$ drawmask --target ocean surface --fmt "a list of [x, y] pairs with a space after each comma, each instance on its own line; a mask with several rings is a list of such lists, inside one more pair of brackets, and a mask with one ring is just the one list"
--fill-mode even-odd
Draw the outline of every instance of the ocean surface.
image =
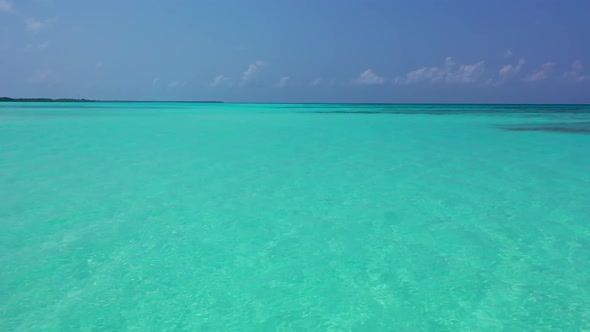
[[538, 105], [384, 105], [126, 103], [0, 103], [0, 331], [590, 331], [590, 106]]

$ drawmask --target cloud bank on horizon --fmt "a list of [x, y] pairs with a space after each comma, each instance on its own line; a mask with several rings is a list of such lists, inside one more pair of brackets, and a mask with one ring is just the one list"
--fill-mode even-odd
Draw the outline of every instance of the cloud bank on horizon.
[[[486, 3], [461, 0], [443, 7], [431, 0], [421, 0], [403, 6], [392, 3], [342, 3], [336, 7], [327, 3], [253, 0], [248, 8], [201, 1], [150, 4], [135, 0], [118, 4], [115, 10], [101, 3], [82, 3], [73, 0], [34, 2], [0, 1], [0, 50], [5, 55], [0, 67], [6, 79], [0, 82], [0, 94], [18, 97], [35, 96], [59, 97], [82, 96], [99, 99], [194, 100], [215, 98], [228, 101], [353, 102], [555, 102], [590, 103], [590, 73], [584, 67], [590, 60], [590, 48], [583, 40], [590, 40], [585, 13], [590, 15], [590, 3], [541, 3], [531, 0], [497, 6]], [[538, 16], [519, 15], [534, 7]], [[357, 17], [356, 25], [348, 23], [349, 17]], [[303, 20], [307, 22], [304, 30], [299, 23]], [[503, 14], [506, 10], [514, 13], [509, 17]]]

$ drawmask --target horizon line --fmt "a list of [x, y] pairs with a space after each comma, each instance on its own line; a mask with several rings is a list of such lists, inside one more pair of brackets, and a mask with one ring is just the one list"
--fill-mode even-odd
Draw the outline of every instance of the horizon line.
[[206, 100], [108, 100], [77, 98], [64, 98], [28, 97], [24, 98], [0, 97], [0, 102], [27, 102], [31, 103], [40, 102], [58, 102], [109, 103], [121, 102], [136, 103], [190, 103], [213, 104], [291, 104], [312, 105], [316, 104], [325, 105], [351, 104], [356, 105], [562, 105], [585, 106], [590, 106], [590, 103], [488, 103], [484, 102], [478, 103], [446, 102], [250, 102], [236, 101], [230, 102], [226, 101]]

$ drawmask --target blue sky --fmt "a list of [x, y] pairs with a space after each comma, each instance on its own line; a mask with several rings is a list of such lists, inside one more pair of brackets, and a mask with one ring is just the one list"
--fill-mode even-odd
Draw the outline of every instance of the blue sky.
[[213, 1], [167, 0], [86, 1], [72, 0], [0, 0], [0, 96], [27, 97], [31, 96], [131, 100], [218, 100], [235, 102], [361, 102], [530, 103], [590, 103], [590, 0], [509, 0], [487, 1], [461, 0], [416, 0], [412, 1], [376, 0], [217, 0]]

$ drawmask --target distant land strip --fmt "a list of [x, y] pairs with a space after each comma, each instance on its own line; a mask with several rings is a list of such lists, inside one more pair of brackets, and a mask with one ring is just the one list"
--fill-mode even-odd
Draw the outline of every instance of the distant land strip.
[[44, 98], [16, 98], [4, 97], [0, 97], [0, 102], [95, 102], [95, 100], [81, 99], [76, 99], [62, 98], [58, 99]]
[[20, 98], [0, 97], [0, 102], [127, 102], [156, 103], [161, 102], [184, 103], [224, 103], [221, 101], [139, 101], [141, 100], [133, 101], [135, 100], [130, 101], [126, 100], [125, 101], [111, 100], [95, 100], [85, 99], [61, 98], [57, 99], [47, 98]]

